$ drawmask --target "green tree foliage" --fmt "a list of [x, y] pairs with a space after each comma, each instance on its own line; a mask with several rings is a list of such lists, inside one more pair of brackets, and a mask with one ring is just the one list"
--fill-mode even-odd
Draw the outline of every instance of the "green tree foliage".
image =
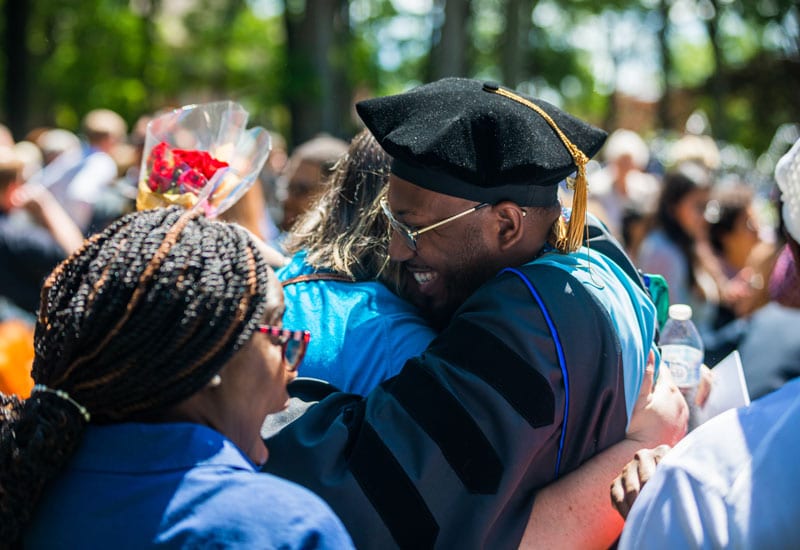
[[92, 107], [103, 106], [125, 113], [142, 112], [148, 108], [148, 84], [142, 76], [146, 73], [147, 57], [150, 53], [146, 21], [128, 9], [126, 3], [109, 0], [86, 0], [76, 3], [63, 3], [56, 0], [40, 0], [33, 3], [27, 43], [34, 78], [29, 87], [32, 103], [29, 117], [32, 124], [52, 124], [75, 128], [81, 115]]
[[615, 94], [636, 84], [623, 69], [635, 60], [650, 67], [638, 77], [661, 95], [665, 122], [679, 132], [682, 122], [672, 96], [689, 97], [693, 107], [707, 111], [716, 135], [759, 151], [766, 147], [779, 124], [800, 120], [800, 109], [794, 97], [800, 70], [797, 4], [795, 0], [487, 0], [171, 0], [27, 0], [0, 0], [5, 18], [0, 29], [5, 47], [0, 67], [6, 74], [0, 120], [12, 122], [18, 138], [35, 125], [57, 125], [76, 130], [82, 115], [95, 106], [118, 110], [131, 123], [142, 114], [190, 102], [227, 98], [239, 100], [253, 113], [254, 122], [282, 132], [295, 144], [321, 129], [346, 138], [357, 129], [351, 112], [353, 99], [403, 90], [434, 75], [452, 74], [497, 80], [555, 102], [612, 130], [617, 121]]

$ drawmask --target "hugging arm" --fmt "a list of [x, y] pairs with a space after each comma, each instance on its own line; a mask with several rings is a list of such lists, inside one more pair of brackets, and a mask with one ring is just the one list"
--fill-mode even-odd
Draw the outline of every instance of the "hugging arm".
[[609, 484], [641, 449], [665, 444], [673, 445], [685, 435], [688, 418], [688, 408], [681, 394], [665, 369], [661, 369], [658, 384], [653, 383], [654, 372], [652, 362], [649, 363], [625, 439], [593, 457], [576, 470], [539, 491], [536, 497], [520, 548], [572, 547], [581, 548], [608, 548], [620, 535], [624, 522], [609, 498]]

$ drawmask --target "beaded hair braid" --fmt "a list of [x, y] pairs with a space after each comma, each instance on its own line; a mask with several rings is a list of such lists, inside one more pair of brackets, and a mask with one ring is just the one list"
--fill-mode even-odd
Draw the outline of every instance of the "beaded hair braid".
[[[92, 422], [107, 423], [158, 418], [159, 413], [199, 391], [250, 338], [265, 315], [269, 269], [247, 233], [234, 225], [208, 221], [197, 213], [174, 207], [129, 214], [85, 242], [84, 246], [54, 270], [44, 284], [39, 316], [35, 332], [33, 376], [37, 383], [66, 392], [90, 412]], [[80, 440], [86, 422], [78, 409], [52, 392], [36, 392], [27, 401], [0, 394], [0, 541], [18, 541], [44, 486], [64, 467]]]

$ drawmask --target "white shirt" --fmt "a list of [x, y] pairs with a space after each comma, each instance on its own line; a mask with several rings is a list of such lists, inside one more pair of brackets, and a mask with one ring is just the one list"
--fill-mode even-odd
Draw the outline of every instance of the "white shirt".
[[800, 469], [797, 465], [800, 454], [800, 379], [795, 379], [776, 391], [756, 401], [749, 407], [726, 412], [693, 431], [666, 456], [637, 499], [628, 517], [619, 545], [619, 549], [696, 548], [800, 548]]
[[118, 168], [112, 157], [105, 152], [87, 147], [83, 149], [74, 149], [61, 154], [49, 165], [44, 168], [35, 178], [51, 191], [82, 231], [86, 232], [92, 219], [93, 209], [105, 186], [111, 184], [117, 177]]

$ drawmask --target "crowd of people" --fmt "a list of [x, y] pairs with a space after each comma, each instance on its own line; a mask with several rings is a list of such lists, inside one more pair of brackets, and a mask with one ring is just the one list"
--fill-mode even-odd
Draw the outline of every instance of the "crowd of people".
[[[0, 545], [50, 546], [367, 548], [660, 547], [791, 547], [799, 544], [800, 480], [789, 465], [800, 422], [800, 352], [791, 322], [800, 316], [800, 139], [780, 162], [773, 195], [761, 197], [743, 174], [725, 174], [714, 139], [689, 133], [675, 142], [668, 156], [655, 160], [645, 139], [629, 128], [608, 134], [549, 103], [471, 79], [447, 78], [399, 94], [360, 101], [355, 107], [364, 128], [348, 141], [322, 134], [290, 150], [277, 133], [259, 179], [219, 220], [206, 220], [200, 208], [135, 210], [148, 114], [132, 126], [106, 108], [86, 113], [79, 136], [60, 128], [36, 129], [16, 144], [6, 131], [0, 147], [0, 346], [0, 359]], [[686, 435], [690, 408], [660, 358], [658, 344], [665, 301], [690, 305], [712, 370], [698, 399], [714, 391], [713, 365], [737, 349], [753, 405], [722, 414]], [[667, 280], [668, 296], [652, 286], [653, 274]], [[779, 223], [772, 227], [763, 213], [767, 198]]]

